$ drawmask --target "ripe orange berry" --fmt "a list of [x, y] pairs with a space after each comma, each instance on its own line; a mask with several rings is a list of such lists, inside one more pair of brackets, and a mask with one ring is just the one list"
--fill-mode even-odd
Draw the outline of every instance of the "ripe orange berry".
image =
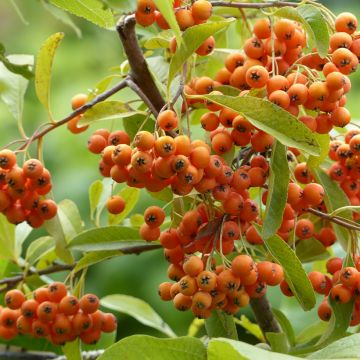
[[341, 283], [347, 287], [351, 288], [355, 286], [356, 284], [360, 279], [360, 275], [356, 268], [352, 267], [346, 267], [342, 269], [340, 273], [340, 279]]
[[125, 166], [129, 165], [132, 159], [132, 150], [130, 146], [126, 144], [120, 144], [118, 145], [117, 145], [113, 148], [111, 148], [112, 151], [111, 155], [111, 159], [113, 163], [119, 166]]
[[185, 276], [181, 278], [179, 282], [180, 288], [180, 292], [184, 295], [188, 296], [192, 296], [197, 290], [198, 287], [195, 278], [194, 278], [189, 275], [185, 275]]
[[294, 36], [295, 32], [295, 26], [294, 22], [291, 21], [286, 19], [280, 19], [275, 23], [274, 28], [274, 32], [277, 38], [282, 41], [289, 40]]
[[57, 211], [57, 207], [56, 203], [52, 200], [51, 199], [47, 199], [42, 201], [38, 204], [39, 214], [43, 220], [48, 220], [52, 218], [56, 215]]
[[308, 239], [312, 237], [314, 232], [314, 226], [312, 222], [308, 219], [301, 219], [297, 222], [295, 232], [297, 237], [301, 239]]
[[195, 307], [199, 309], [207, 309], [211, 306], [212, 302], [212, 297], [208, 292], [198, 291], [192, 297], [192, 307]]
[[96, 344], [99, 340], [101, 336], [101, 331], [99, 330], [92, 330], [81, 334], [80, 337], [81, 341], [86, 344], [92, 345]]
[[160, 236], [160, 228], [158, 227], [150, 227], [148, 224], [144, 223], [140, 228], [139, 232], [142, 239], [143, 239], [150, 242], [152, 241], [156, 241]]
[[79, 335], [91, 329], [92, 325], [92, 319], [89, 314], [85, 314], [82, 312], [77, 312], [79, 313], [75, 314], [72, 320], [73, 332], [74, 330], [75, 334]]
[[35, 290], [33, 294], [34, 300], [39, 304], [49, 300], [49, 292], [48, 288], [43, 287]]
[[66, 296], [67, 294], [67, 290], [65, 284], [61, 282], [55, 282], [51, 284], [50, 284], [48, 288], [49, 293], [49, 297], [50, 301], [55, 302], [60, 302], [62, 298]]
[[105, 313], [103, 314], [104, 318], [103, 324], [101, 330], [106, 333], [109, 333], [115, 331], [117, 327], [117, 320], [115, 316], [111, 313]]
[[85, 294], [79, 301], [80, 309], [82, 310], [84, 314], [91, 314], [97, 311], [99, 307], [99, 300], [97, 296], [93, 294]]
[[4, 300], [7, 307], [13, 310], [17, 309], [21, 309], [20, 308], [25, 301], [26, 300], [24, 295], [22, 291], [15, 289], [13, 290], [11, 290], [6, 293], [5, 296]]
[[149, 227], [154, 228], [159, 227], [163, 223], [165, 218], [165, 214], [164, 210], [157, 206], [150, 206], [145, 210], [144, 217], [145, 222]]
[[206, 56], [212, 53], [215, 47], [215, 40], [213, 36], [210, 36], [209, 38], [204, 41], [196, 51], [195, 51], [197, 55], [202, 56]]
[[248, 85], [252, 88], [260, 88], [264, 87], [269, 79], [269, 74], [267, 70], [262, 66], [257, 65], [249, 68], [246, 73], [246, 81]]
[[191, 12], [195, 20], [196, 21], [201, 20], [199, 21], [204, 21], [208, 19], [211, 15], [212, 11], [212, 5], [209, 1], [205, 0], [197, 0], [192, 4], [191, 8]]
[[318, 315], [321, 320], [325, 321], [329, 321], [331, 317], [332, 311], [332, 310], [327, 300], [324, 300], [320, 305], [318, 308]]
[[228, 70], [232, 73], [233, 73], [236, 68], [244, 65], [245, 59], [244, 55], [243, 55], [239, 53], [233, 53], [229, 55], [228, 56], [225, 61], [225, 65]]
[[50, 325], [47, 323], [43, 322], [39, 319], [36, 319], [32, 324], [32, 333], [34, 337], [38, 338], [43, 337], [47, 337], [51, 332]]
[[289, 107], [290, 103], [290, 99], [289, 94], [282, 90], [276, 90], [269, 95], [269, 100], [278, 106], [283, 108], [285, 109]]
[[68, 295], [61, 299], [61, 300], [59, 304], [59, 312], [63, 313], [66, 315], [73, 315], [77, 313], [79, 309], [79, 302], [76, 296]]
[[168, 301], [172, 299], [170, 291], [171, 287], [173, 284], [169, 282], [164, 282], [160, 284], [158, 289], [158, 293], [161, 299], [165, 301]]
[[178, 118], [176, 114], [173, 110], [165, 110], [160, 113], [157, 118], [157, 123], [159, 127], [165, 131], [170, 131], [176, 129], [178, 125]]
[[270, 37], [271, 35], [271, 27], [269, 19], [265, 18], [261, 18], [263, 19], [259, 19], [254, 23], [253, 32], [257, 38], [262, 39], [266, 39]]
[[12, 310], [8, 308], [3, 308], [0, 313], [0, 326], [2, 326], [6, 328], [15, 328], [17, 320], [20, 315], [20, 313], [16, 310]]
[[334, 126], [343, 127], [347, 125], [350, 121], [351, 120], [351, 116], [349, 110], [343, 107], [338, 107], [332, 112], [331, 117], [331, 121]]
[[57, 312], [57, 304], [49, 301], [43, 301], [37, 308], [37, 316], [40, 321], [45, 322], [50, 322], [54, 320], [56, 316]]
[[51, 327], [53, 332], [56, 334], [61, 335], [70, 333], [72, 329], [72, 325], [71, 322], [67, 316], [63, 314], [57, 314], [55, 318]]
[[31, 333], [32, 329], [32, 319], [24, 317], [25, 316], [19, 316], [16, 323], [16, 328], [19, 334], [27, 334]]
[[183, 266], [183, 270], [186, 274], [192, 276], [190, 277], [195, 277], [201, 273], [204, 269], [204, 264], [202, 260], [197, 256], [191, 256], [184, 261]]
[[75, 95], [74, 95], [71, 100], [71, 105], [73, 110], [77, 109], [84, 105], [88, 100], [88, 96], [85, 94], [80, 94], [82, 93]]
[[21, 306], [21, 313], [23, 317], [28, 318], [35, 318], [39, 304], [36, 300], [32, 299], [31, 299], [24, 301]]
[[324, 198], [324, 191], [323, 187], [319, 184], [315, 183], [309, 183], [304, 187], [303, 192], [303, 200], [311, 206], [316, 206], [320, 205]]
[[193, 16], [191, 10], [185, 9], [180, 9], [175, 12], [176, 19], [181, 30], [183, 31], [190, 27], [195, 25], [195, 21]]
[[336, 19], [335, 22], [335, 28], [337, 32], [345, 32], [349, 34], [351, 34], [355, 32], [358, 25], [358, 22], [355, 16], [351, 13], [347, 12], [342, 12], [344, 13], [339, 14]]
[[352, 291], [348, 288], [342, 284], [336, 284], [331, 290], [331, 297], [337, 302], [342, 304], [347, 303], [351, 300], [352, 296]]
[[243, 47], [245, 53], [248, 57], [253, 59], [257, 59], [263, 56], [264, 52], [264, 46], [261, 40], [255, 37], [254, 37], [247, 39], [244, 44]]
[[107, 200], [106, 206], [109, 213], [114, 214], [118, 214], [122, 212], [125, 208], [126, 204], [124, 200], [121, 196], [117, 195], [115, 195], [113, 196]]
[[192, 304], [192, 300], [191, 296], [187, 296], [181, 293], [179, 293], [173, 298], [173, 302], [176, 309], [180, 311], [186, 311], [191, 308]]
[[197, 285], [201, 290], [209, 292], [214, 289], [215, 289], [217, 282], [217, 277], [215, 273], [208, 271], [201, 271], [197, 276], [196, 281]]
[[89, 125], [87, 125], [79, 126], [79, 122], [81, 119], [82, 115], [78, 115], [70, 120], [67, 124], [67, 128], [71, 133], [76, 134], [82, 133], [88, 129]]
[[155, 141], [154, 135], [147, 131], [140, 131], [135, 135], [134, 142], [135, 146], [140, 150], [145, 151], [150, 150], [153, 148]]

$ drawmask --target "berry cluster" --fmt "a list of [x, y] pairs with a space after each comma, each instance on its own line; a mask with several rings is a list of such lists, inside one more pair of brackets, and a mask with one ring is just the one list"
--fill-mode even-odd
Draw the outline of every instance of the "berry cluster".
[[[331, 141], [328, 155], [331, 160], [335, 161], [330, 167], [328, 171], [331, 178], [339, 183], [344, 192], [349, 199], [351, 205], [357, 206], [360, 205], [360, 186], [359, 182], [360, 178], [360, 159], [359, 155], [360, 145], [360, 131], [356, 129], [348, 131], [345, 135], [344, 141], [339, 140], [339, 139]], [[354, 211], [353, 216], [355, 220], [359, 220], [359, 214]]]
[[266, 293], [267, 285], [272, 286], [279, 285], [283, 280], [283, 270], [280, 265], [268, 261], [264, 261], [257, 263], [248, 255], [238, 255], [232, 261], [228, 268], [222, 265], [216, 266], [215, 262], [210, 262], [211, 268], [207, 270], [209, 264], [207, 257], [201, 258], [197, 256], [190, 256], [186, 258], [178, 264], [171, 264], [168, 269], [168, 276], [175, 283], [167, 282], [161, 283], [158, 291], [162, 300], [167, 301], [172, 300], [176, 309], [183, 311], [191, 309], [194, 315], [200, 318], [208, 318], [211, 314], [211, 310], [220, 309], [229, 314], [234, 314], [238, 312], [241, 307], [245, 307], [249, 302], [250, 298], [260, 298]]
[[6, 149], [0, 151], [0, 212], [2, 212], [10, 223], [17, 224], [27, 221], [32, 227], [37, 228], [41, 226], [45, 221], [54, 217], [57, 212], [57, 206], [53, 200], [41, 198], [51, 191], [52, 186], [50, 173], [38, 159], [30, 159], [24, 162], [21, 167], [17, 165], [16, 154], [10, 150]]
[[39, 288], [33, 292], [33, 299], [26, 299], [25, 295], [19, 290], [10, 290], [5, 295], [5, 303], [6, 307], [0, 309], [0, 336], [6, 340], [12, 340], [16, 335], [29, 334], [36, 338], [46, 338], [55, 345], [63, 345], [74, 340], [78, 337], [86, 344], [94, 344], [99, 340], [102, 332], [112, 332], [116, 329], [117, 325], [115, 316], [110, 313], [104, 313], [99, 310], [99, 300], [94, 294], [87, 294], [80, 298], [67, 294], [67, 290], [64, 284], [59, 282], [55, 282], [46, 287]]
[[[206, 0], [197, 0], [190, 6], [183, 5], [181, 0], [176, 0], [173, 4], [176, 19], [180, 29], [183, 31], [192, 26], [205, 23], [210, 17], [212, 13], [212, 6], [210, 2]], [[156, 6], [152, 0], [138, 0], [135, 16], [137, 23], [143, 26], [149, 26], [156, 22], [161, 29], [166, 30], [170, 28], [162, 14], [156, 10]], [[215, 46], [215, 40], [211, 35], [196, 51], [196, 53], [201, 56], [209, 55], [213, 50]], [[171, 40], [170, 47], [171, 52], [174, 53], [176, 49], [177, 45], [175, 37]]]

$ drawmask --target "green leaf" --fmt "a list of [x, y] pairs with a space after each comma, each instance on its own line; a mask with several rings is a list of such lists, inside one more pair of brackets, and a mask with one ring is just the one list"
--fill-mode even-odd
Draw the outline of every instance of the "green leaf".
[[67, 243], [65, 234], [58, 216], [57, 214], [55, 217], [50, 220], [45, 222], [44, 227], [49, 234], [54, 238], [55, 244], [55, 251], [58, 257], [67, 263], [73, 263], [73, 258], [69, 250], [66, 249]]
[[10, 72], [23, 76], [25, 79], [29, 80], [33, 78], [34, 74], [32, 70], [32, 64], [19, 64], [11, 62], [5, 54], [5, 49], [1, 43], [2, 50], [3, 50], [0, 55], [0, 60]]
[[110, 214], [109, 215], [108, 221], [109, 225], [116, 225], [122, 222], [129, 214], [133, 209], [137, 203], [139, 199], [140, 195], [140, 190], [137, 188], [125, 187], [120, 191], [119, 195], [124, 199], [125, 203], [125, 207], [123, 211], [119, 214], [116, 215]]
[[218, 310], [214, 310], [209, 318], [205, 319], [205, 326], [207, 334], [210, 338], [217, 337], [223, 337], [236, 340], [238, 339], [238, 336], [233, 316], [227, 314], [222, 311]]
[[141, 323], [145, 325], [156, 329], [170, 337], [176, 337], [175, 333], [171, 329], [149, 304], [142, 300], [131, 296], [125, 295], [116, 294], [107, 296], [101, 299], [101, 305], [109, 309], [123, 313], [124, 313], [134, 318]]
[[102, 181], [98, 180], [97, 180], [91, 184], [89, 188], [89, 194], [90, 210], [91, 220], [92, 218], [93, 220], [96, 209], [99, 204], [104, 188]]
[[308, 129], [305, 125], [287, 111], [265, 99], [250, 96], [234, 97], [223, 95], [195, 95], [190, 98], [202, 98], [223, 106], [242, 114], [246, 118], [255, 126], [273, 136], [284, 145], [294, 147], [305, 151], [313, 155], [320, 155], [320, 148], [314, 133]]
[[110, 28], [115, 25], [114, 18], [111, 9], [104, 9], [103, 2], [96, 0], [50, 0], [50, 3], [75, 15], [84, 18], [89, 21], [101, 27], [106, 28]]
[[[305, 271], [300, 261], [294, 252], [287, 243], [282, 240], [279, 236], [275, 235], [264, 240], [265, 245], [275, 260], [282, 266], [288, 283], [292, 291], [304, 310], [310, 310], [315, 306], [316, 302], [314, 291]], [[260, 233], [261, 227], [255, 223], [254, 225]]]
[[67, 344], [62, 347], [62, 350], [67, 360], [82, 360], [81, 350], [81, 346], [79, 338], [76, 339], [76, 340], [69, 343], [65, 343]]
[[167, 187], [158, 192], [152, 192], [148, 191], [148, 193], [154, 198], [163, 201], [167, 203], [173, 200], [173, 193], [169, 187]]
[[75, 273], [83, 269], [100, 262], [113, 257], [122, 255], [121, 251], [117, 250], [111, 250], [107, 251], [98, 251], [85, 254], [78, 262], [73, 271]]
[[173, 5], [174, 0], [154, 0], [154, 2], [157, 8], [161, 13], [167, 22], [170, 27], [174, 32], [176, 37], [177, 43], [180, 44], [182, 40], [181, 39], [181, 32], [178, 23], [176, 19], [174, 10]]
[[17, 260], [14, 253], [15, 251], [15, 225], [12, 224], [8, 222], [6, 217], [2, 214], [0, 212], [0, 247], [1, 245], [0, 259], [13, 260]]
[[120, 359], [125, 360], [153, 359], [160, 360], [206, 360], [206, 349], [202, 342], [199, 339], [191, 337], [181, 337], [174, 339], [164, 339], [156, 338], [145, 335], [132, 335], [121, 340], [110, 347], [97, 359], [100, 360], [116, 360]]
[[259, 325], [256, 323], [251, 322], [245, 315], [241, 315], [240, 320], [235, 317], [234, 316], [234, 321], [236, 325], [239, 325], [244, 328], [247, 332], [251, 334], [255, 337], [260, 341], [262, 342], [266, 342], [266, 340], [261, 330]]
[[54, 250], [54, 240], [52, 237], [48, 236], [44, 236], [37, 239], [30, 244], [27, 250], [25, 261], [31, 265], [33, 265], [43, 256]]
[[183, 33], [181, 45], [177, 47], [177, 49], [174, 55], [171, 60], [170, 65], [168, 79], [168, 90], [169, 92], [171, 83], [184, 64], [188, 58], [192, 56], [199, 47], [207, 38], [221, 30], [227, 28], [234, 20], [230, 20], [214, 22], [208, 22], [204, 24], [193, 26], [189, 28]]
[[350, 336], [349, 336], [336, 341], [323, 349], [316, 352], [307, 357], [310, 359], [356, 359], [359, 357], [360, 349], [360, 334], [355, 334]]
[[320, 156], [310, 156], [307, 162], [307, 166], [316, 168], [316, 167], [320, 166], [322, 162], [326, 159], [328, 155], [330, 138], [329, 134], [315, 134], [316, 137], [320, 146]]
[[312, 238], [304, 241], [300, 241], [296, 246], [296, 254], [302, 263], [311, 262], [328, 258], [330, 254], [320, 241], [314, 238]]
[[229, 339], [219, 338], [217, 339], [213, 339], [209, 342], [208, 349], [208, 360], [261, 360], [292, 360], [299, 359], [298, 357], [267, 351], [255, 346], [250, 345], [244, 342], [231, 340]]
[[33, 228], [25, 222], [22, 223], [17, 225], [15, 229], [15, 246], [14, 253], [16, 258], [20, 257], [22, 253], [22, 247], [24, 242], [30, 234], [32, 232]]
[[146, 246], [148, 243], [144, 241], [140, 240], [139, 231], [128, 227], [120, 226], [109, 226], [107, 227], [97, 228], [84, 231], [71, 240], [68, 246], [70, 248], [83, 251], [92, 251], [115, 250], [120, 250], [125, 247], [142, 245]]
[[287, 337], [285, 333], [266, 332], [266, 338], [267, 338], [271, 346], [271, 348], [273, 352], [282, 353], [287, 353], [289, 349], [289, 346]]
[[296, 342], [295, 337], [295, 332], [291, 324], [291, 323], [284, 313], [278, 309], [272, 307], [272, 311], [275, 317], [279, 323], [283, 331], [286, 335], [290, 345], [294, 346]]
[[312, 340], [317, 337], [320, 337], [326, 330], [328, 326], [328, 323], [323, 321], [319, 321], [313, 324], [312, 324], [304, 329], [297, 335], [296, 339], [296, 343], [299, 344], [303, 344], [308, 342]]
[[71, 28], [80, 39], [82, 35], [81, 29], [72, 21], [72, 20], [68, 14], [64, 11], [54, 6], [47, 3], [46, 1], [42, 0], [41, 2], [44, 8], [55, 18]]
[[148, 131], [153, 132], [155, 124], [153, 120], [149, 118], [149, 117], [142, 114], [135, 114], [135, 115], [128, 117], [124, 118], [123, 121], [124, 130], [129, 134], [130, 138], [134, 138], [136, 134], [140, 129]]
[[[14, 73], [8, 70], [3, 63], [0, 63], [0, 99], [5, 103], [9, 110], [11, 114], [17, 121], [21, 121], [23, 112], [24, 102], [24, 97], [29, 81], [22, 76]], [[10, 55], [6, 58], [12, 63], [19, 64], [33, 65], [34, 59], [32, 55]]]
[[37, 96], [39, 100], [45, 108], [47, 110], [49, 118], [52, 119], [52, 116], [50, 108], [50, 85], [53, 62], [56, 50], [64, 35], [63, 33], [55, 33], [48, 38], [44, 43], [41, 48], [38, 54], [36, 59], [35, 76], [35, 88]]
[[164, 48], [168, 48], [169, 46], [170, 40], [171, 40], [173, 36], [173, 32], [171, 30], [167, 30], [159, 33], [149, 39], [146, 39], [143, 46], [147, 49], [152, 50]]
[[[323, 170], [319, 168], [313, 168], [312, 166], [311, 171], [314, 176], [316, 181], [323, 186], [325, 194], [325, 198], [324, 199], [327, 210], [330, 213], [337, 209], [350, 205], [347, 197], [343, 191], [337, 183], [331, 179], [329, 175]], [[333, 223], [332, 225], [335, 232], [338, 240], [343, 248], [346, 250], [349, 239], [349, 234], [348, 230], [343, 227]], [[352, 219], [351, 211], [346, 211], [342, 213], [342, 217], [349, 219]]]
[[58, 205], [58, 215], [64, 231], [67, 241], [71, 239], [83, 230], [83, 223], [80, 214], [79, 210], [74, 202], [70, 200], [66, 199], [61, 201]]
[[217, 86], [213, 89], [221, 92], [225, 95], [232, 96], [234, 97], [239, 95], [241, 91], [237, 88], [233, 87], [229, 85], [219, 85], [221, 86]]
[[267, 239], [276, 233], [282, 222], [283, 214], [287, 200], [287, 192], [290, 173], [287, 158], [287, 152], [286, 147], [277, 141], [276, 141], [272, 148], [272, 152], [270, 168], [269, 184], [267, 200], [262, 235], [263, 239]]
[[79, 123], [82, 125], [86, 125], [98, 121], [109, 120], [113, 120], [131, 116], [140, 113], [146, 116], [146, 113], [134, 110], [130, 106], [125, 103], [118, 101], [105, 101], [97, 104], [93, 107], [85, 112]]
[[309, 4], [305, 4], [297, 7], [297, 8], [290, 7], [286, 7], [279, 9], [273, 13], [273, 15], [283, 17], [294, 20], [301, 23], [309, 36], [311, 41], [315, 44], [320, 56], [323, 57], [327, 56], [329, 47], [329, 32], [328, 27], [326, 21], [319, 8]]

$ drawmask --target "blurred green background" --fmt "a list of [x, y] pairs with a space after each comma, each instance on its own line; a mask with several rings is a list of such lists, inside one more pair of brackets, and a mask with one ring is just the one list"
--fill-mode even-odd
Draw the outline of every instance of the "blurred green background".
[[[68, 26], [57, 20], [46, 11], [38, 0], [0, 0], [0, 42], [5, 45], [7, 54], [36, 54], [44, 40], [53, 33], [61, 31], [65, 33], [65, 37], [57, 52], [53, 72], [51, 94], [51, 103], [55, 118], [60, 119], [70, 112], [70, 99], [76, 93], [85, 92], [94, 87], [101, 79], [110, 74], [113, 67], [121, 64], [124, 58], [120, 42], [116, 32], [101, 29], [79, 18], [70, 16], [83, 33], [81, 38]], [[93, 267], [87, 274], [87, 290], [102, 296], [118, 293], [133, 295], [148, 301], [173, 329], [179, 335], [185, 335], [193, 316], [189, 313], [181, 313], [174, 310], [172, 304], [161, 302], [157, 294], [157, 285], [166, 279], [167, 264], [163, 258], [161, 251], [134, 256], [128, 256], [108, 261]], [[88, 201], [88, 187], [95, 180], [100, 178], [97, 168], [97, 157], [89, 153], [86, 148], [86, 142], [92, 130], [76, 136], [72, 135], [64, 128], [60, 128], [46, 137], [44, 145], [46, 166], [52, 171], [54, 182], [54, 194], [57, 201], [68, 198], [76, 202], [85, 221], [88, 221], [89, 206]], [[305, 316], [295, 301], [283, 298], [278, 289], [271, 289], [269, 297], [273, 303], [287, 314], [295, 328], [299, 330], [317, 320], [316, 309]], [[26, 96], [24, 114], [24, 127], [29, 134], [40, 124], [46, 120], [46, 113], [36, 98], [33, 80], [29, 86]], [[0, 103], [0, 147], [18, 137], [15, 122], [4, 105]], [[161, 334], [143, 326], [127, 316], [120, 316], [118, 336], [122, 337], [135, 333], [145, 333], [161, 336]], [[360, 18], [360, 1], [348, 0], [319, 1], [334, 12], [351, 11]], [[348, 106], [354, 118], [360, 118], [359, 96], [360, 86], [360, 72], [351, 76], [353, 88], [348, 97]], [[134, 7], [136, 0], [113, 0], [108, 2], [115, 6], [127, 6]], [[141, 212], [146, 204], [154, 201], [145, 195], [143, 201], [134, 212]], [[26, 24], [19, 17], [12, 3], [16, 3], [24, 16]], [[119, 98], [126, 100], [134, 97], [127, 92], [123, 92]], [[251, 317], [250, 309], [244, 309], [244, 313]]]

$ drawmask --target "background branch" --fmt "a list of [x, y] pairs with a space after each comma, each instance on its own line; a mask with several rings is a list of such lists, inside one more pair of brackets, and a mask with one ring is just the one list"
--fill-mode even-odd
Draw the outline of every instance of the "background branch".
[[260, 327], [265, 338], [267, 332], [274, 332], [278, 333], [281, 331], [280, 326], [275, 317], [271, 309], [271, 306], [265, 294], [262, 298], [253, 298], [250, 300], [250, 304], [258, 324]]

